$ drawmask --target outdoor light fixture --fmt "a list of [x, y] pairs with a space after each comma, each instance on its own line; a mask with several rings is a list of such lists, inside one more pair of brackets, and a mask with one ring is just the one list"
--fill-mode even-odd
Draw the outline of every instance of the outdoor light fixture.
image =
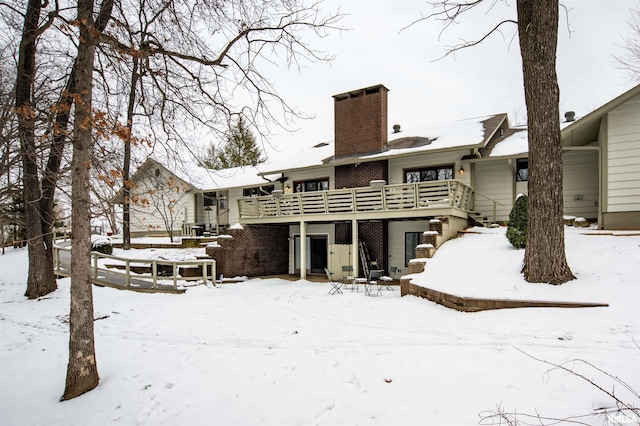
[[465, 171], [463, 167], [461, 166], [459, 170], [459, 174], [462, 175], [464, 175]]
[[285, 185], [285, 191], [288, 192], [289, 192], [291, 188], [288, 184], [286, 187]]

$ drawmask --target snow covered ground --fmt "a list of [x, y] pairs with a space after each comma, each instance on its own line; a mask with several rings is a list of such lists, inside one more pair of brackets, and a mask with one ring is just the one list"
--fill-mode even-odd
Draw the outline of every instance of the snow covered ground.
[[[0, 256], [0, 425], [445, 425], [476, 425], [483, 416], [500, 407], [506, 411], [562, 418], [593, 413], [595, 409], [614, 406], [611, 399], [579, 378], [535, 360], [525, 354], [557, 363], [583, 359], [625, 381], [638, 392], [640, 381], [640, 236], [606, 235], [598, 231], [567, 228], [566, 240], [568, 261], [578, 279], [559, 287], [525, 283], [519, 273], [523, 252], [510, 248], [502, 227], [468, 235], [445, 244], [414, 281], [465, 295], [594, 301], [610, 303], [608, 308], [565, 309], [543, 308], [460, 313], [415, 297], [400, 297], [399, 289], [374, 298], [350, 291], [331, 297], [328, 283], [254, 279], [220, 288], [192, 287], [184, 294], [144, 294], [94, 287], [96, 346], [100, 384], [95, 390], [68, 402], [59, 402], [64, 386], [68, 344], [69, 279], [59, 280], [59, 290], [37, 302], [23, 299], [28, 264], [25, 248]], [[614, 381], [578, 362], [569, 364], [612, 391]], [[580, 419], [588, 424], [640, 421], [639, 417], [599, 416]], [[621, 385], [615, 384], [615, 394], [638, 408], [640, 401]]]

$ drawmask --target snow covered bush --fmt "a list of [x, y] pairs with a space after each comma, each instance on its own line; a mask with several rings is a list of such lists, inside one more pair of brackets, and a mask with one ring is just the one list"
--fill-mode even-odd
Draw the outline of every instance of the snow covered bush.
[[509, 221], [506, 235], [510, 243], [516, 248], [520, 249], [526, 247], [527, 234], [528, 212], [527, 206], [528, 202], [528, 197], [523, 194], [519, 194], [509, 215]]
[[111, 239], [107, 237], [98, 235], [92, 235], [92, 251], [96, 251], [100, 253], [111, 255], [113, 251], [113, 247]]

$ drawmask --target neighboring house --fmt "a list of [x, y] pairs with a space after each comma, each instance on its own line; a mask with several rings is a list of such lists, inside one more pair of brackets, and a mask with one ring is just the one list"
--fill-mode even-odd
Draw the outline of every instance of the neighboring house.
[[[148, 158], [131, 177], [132, 186], [130, 190], [131, 208], [130, 230], [132, 236], [154, 235], [165, 235], [170, 231], [175, 235], [190, 235], [195, 233], [195, 225], [204, 232], [217, 234], [223, 232], [229, 225], [239, 222], [238, 210], [229, 203], [231, 199], [236, 200], [244, 196], [268, 195], [276, 183], [268, 181], [260, 175], [260, 169], [254, 166], [240, 167], [217, 171], [205, 169], [191, 162], [185, 162], [170, 170], [155, 159]], [[117, 204], [123, 204], [122, 192], [112, 200]]]
[[[440, 126], [408, 127], [387, 124], [387, 87], [377, 85], [333, 96], [335, 112], [335, 141], [318, 143], [305, 150], [291, 149], [288, 154], [260, 167], [212, 172], [196, 167], [181, 178], [189, 185], [189, 195], [180, 203], [182, 232], [188, 234], [193, 226], [204, 223], [212, 233], [216, 227], [240, 223], [245, 230], [229, 232], [235, 237], [220, 243], [222, 247], [211, 251], [225, 275], [301, 274], [320, 273], [327, 267], [339, 274], [344, 267], [362, 271], [364, 257], [383, 269], [406, 273], [409, 260], [415, 257], [416, 246], [424, 240], [423, 233], [435, 227], [442, 235], [433, 241], [437, 246], [473, 222], [505, 222], [517, 195], [527, 192], [527, 129], [510, 127], [506, 113], [458, 121]], [[569, 114], [562, 126], [565, 214], [596, 221], [603, 229], [640, 228], [640, 85], [575, 122]], [[136, 180], [154, 169], [169, 172], [154, 162]], [[212, 220], [204, 208], [210, 204], [215, 207]]]

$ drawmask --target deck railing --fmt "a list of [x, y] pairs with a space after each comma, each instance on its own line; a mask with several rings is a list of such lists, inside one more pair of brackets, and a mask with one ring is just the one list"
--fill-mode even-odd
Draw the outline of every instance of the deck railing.
[[[216, 263], [214, 259], [201, 259], [182, 261], [154, 259], [140, 259], [128, 258], [104, 254], [97, 252], [91, 252], [92, 270], [92, 279], [94, 283], [101, 284], [132, 290], [169, 290], [178, 291], [178, 280], [191, 281], [201, 280], [206, 284], [208, 280], [215, 281], [216, 273]], [[71, 270], [71, 248], [54, 245], [53, 249], [54, 259], [54, 271], [56, 275], [70, 276]], [[199, 268], [199, 272], [194, 275], [180, 276], [180, 268]], [[107, 268], [100, 265], [99, 259], [111, 259], [119, 268]], [[133, 271], [138, 269], [138, 273]]]
[[423, 209], [449, 207], [454, 207], [464, 210], [469, 210], [469, 204], [471, 199], [472, 189], [462, 182], [455, 180], [438, 181], [402, 184], [386, 185], [381, 188], [367, 187], [287, 194], [279, 196], [266, 196], [238, 199], [240, 218], [274, 217], [313, 214], [353, 213], [379, 211], [393, 211], [411, 209]]

